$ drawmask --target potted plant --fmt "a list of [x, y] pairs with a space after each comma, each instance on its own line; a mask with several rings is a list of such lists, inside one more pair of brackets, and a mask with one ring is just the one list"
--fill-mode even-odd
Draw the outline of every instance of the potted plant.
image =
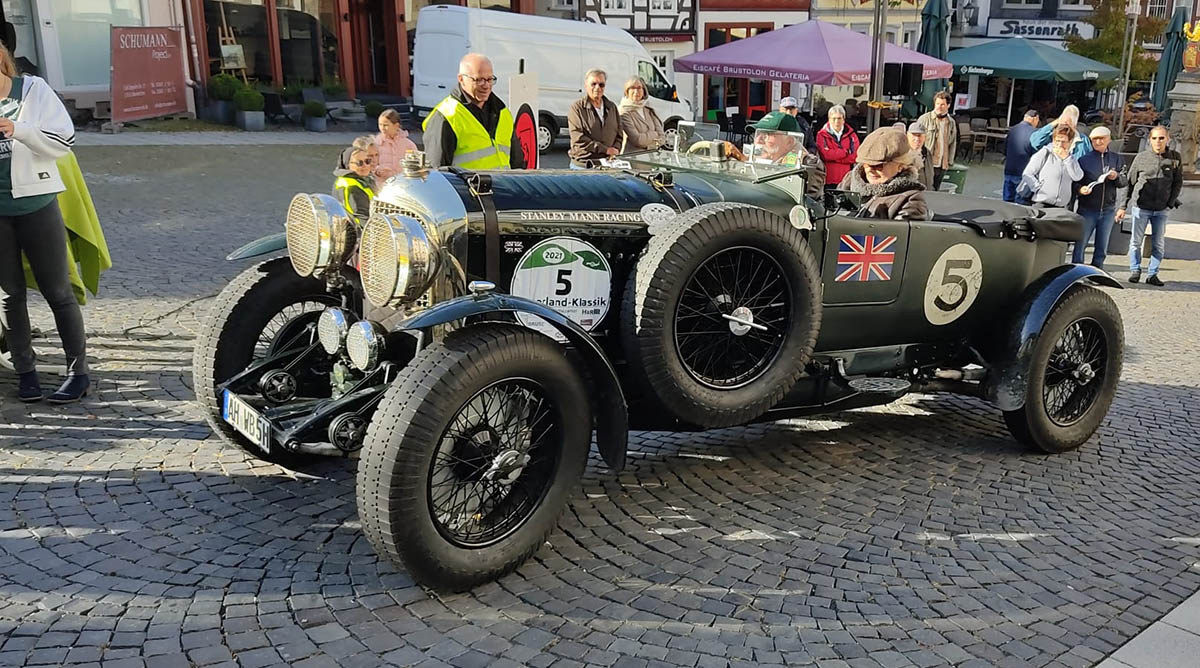
[[367, 119], [368, 127], [369, 129], [384, 111], [384, 105], [377, 100], [370, 100], [365, 103], [365, 114]]
[[210, 79], [208, 87], [208, 95], [210, 99], [210, 119], [218, 123], [233, 124], [235, 107], [232, 101], [237, 92], [245, 86], [241, 81], [229, 74], [222, 73], [214, 76]]
[[316, 100], [308, 100], [303, 107], [303, 112], [305, 127], [308, 131], [321, 132], [326, 131], [326, 117], [327, 109], [323, 102]]
[[243, 88], [235, 93], [233, 102], [237, 110], [236, 115], [237, 126], [242, 130], [251, 131], [261, 131], [265, 129], [265, 123], [263, 111], [265, 103], [264, 97], [259, 91], [249, 88]]

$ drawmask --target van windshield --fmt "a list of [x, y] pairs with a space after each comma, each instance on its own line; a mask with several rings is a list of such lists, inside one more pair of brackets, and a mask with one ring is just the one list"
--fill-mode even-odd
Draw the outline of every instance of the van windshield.
[[662, 75], [654, 64], [648, 61], [638, 61], [638, 71], [639, 75], [646, 83], [648, 96], [666, 100], [673, 100], [673, 87]]

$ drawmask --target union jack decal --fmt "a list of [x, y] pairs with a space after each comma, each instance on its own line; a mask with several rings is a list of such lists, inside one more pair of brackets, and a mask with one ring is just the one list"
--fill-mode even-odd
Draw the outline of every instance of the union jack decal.
[[896, 236], [880, 237], [869, 235], [858, 235], [842, 234], [840, 239], [835, 282], [866, 281], [890, 281], [895, 252], [891, 250], [896, 240]]

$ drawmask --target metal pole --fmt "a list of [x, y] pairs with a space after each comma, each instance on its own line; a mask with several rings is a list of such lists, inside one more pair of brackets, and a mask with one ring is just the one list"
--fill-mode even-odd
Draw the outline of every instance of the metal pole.
[[[881, 102], [883, 97], [883, 77], [886, 48], [885, 33], [887, 18], [888, 0], [876, 0], [872, 46], [871, 85], [870, 101]], [[869, 132], [879, 127], [881, 110], [876, 107], [871, 107], [869, 117]]]
[[1126, 6], [1125, 12], [1127, 19], [1126, 33], [1128, 40], [1123, 46], [1120, 91], [1117, 102], [1118, 106], [1116, 136], [1122, 139], [1124, 126], [1124, 113], [1127, 97], [1129, 75], [1136, 38], [1137, 19], [1140, 12], [1140, 4], [1138, 0], [1130, 0]]
[[1016, 78], [1010, 78], [1010, 93], [1007, 114], [1005, 122], [1006, 127], [1012, 125], [1012, 110], [1015, 93], [1015, 86]]

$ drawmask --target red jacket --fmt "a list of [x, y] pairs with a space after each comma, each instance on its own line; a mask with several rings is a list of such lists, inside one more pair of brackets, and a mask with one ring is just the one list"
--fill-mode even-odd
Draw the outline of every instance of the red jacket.
[[826, 184], [839, 184], [842, 180], [853, 168], [859, 144], [859, 140], [854, 130], [848, 125], [844, 126], [840, 142], [826, 124], [817, 132], [816, 137], [817, 150], [825, 165], [826, 171]]

